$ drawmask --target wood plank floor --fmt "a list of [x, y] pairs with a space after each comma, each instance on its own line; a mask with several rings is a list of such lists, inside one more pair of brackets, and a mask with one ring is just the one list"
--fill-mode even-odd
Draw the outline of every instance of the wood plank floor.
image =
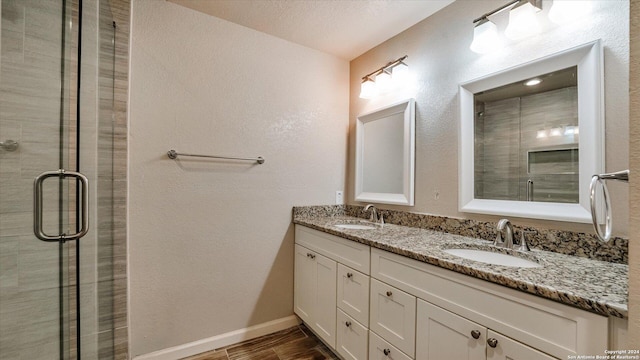
[[189, 357], [182, 360], [326, 360], [339, 360], [311, 331], [302, 324], [285, 330], [284, 330], [223, 348]]

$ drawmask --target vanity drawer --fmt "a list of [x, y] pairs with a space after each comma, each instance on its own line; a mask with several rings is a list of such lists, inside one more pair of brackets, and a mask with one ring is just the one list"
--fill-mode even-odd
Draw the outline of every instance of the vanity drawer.
[[377, 249], [372, 249], [372, 287], [376, 278], [472, 321], [483, 325], [558, 358], [566, 358], [570, 355], [602, 353], [602, 349], [607, 349], [607, 318], [519, 291], [434, 266], [398, 255]]
[[367, 327], [369, 323], [369, 287], [370, 277], [338, 263], [338, 277], [337, 300], [337, 306], [350, 316]]
[[348, 240], [299, 225], [295, 225], [295, 242], [307, 248], [315, 251], [325, 256], [365, 274], [370, 274], [370, 248], [369, 246]]
[[374, 279], [371, 279], [370, 329], [374, 331], [402, 351], [412, 357], [414, 356], [415, 348], [415, 339], [416, 301], [416, 297], [406, 293], [392, 286], [383, 283]]
[[366, 360], [368, 355], [368, 329], [357, 321], [339, 309], [337, 310], [337, 330], [336, 349], [341, 356], [346, 360]]
[[369, 360], [412, 360], [412, 358], [408, 356], [372, 331], [369, 331]]

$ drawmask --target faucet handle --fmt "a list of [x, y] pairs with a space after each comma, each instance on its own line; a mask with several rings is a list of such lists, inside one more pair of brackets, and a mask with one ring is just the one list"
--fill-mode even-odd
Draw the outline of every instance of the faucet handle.
[[496, 238], [493, 244], [495, 246], [501, 247], [505, 247], [506, 243], [505, 240], [502, 239], [502, 232], [499, 230], [498, 229]]
[[520, 243], [516, 250], [526, 252], [530, 251], [529, 245], [527, 243], [525, 239], [525, 234], [527, 233], [532, 234], [535, 232], [533, 231], [521, 230], [521, 234]]

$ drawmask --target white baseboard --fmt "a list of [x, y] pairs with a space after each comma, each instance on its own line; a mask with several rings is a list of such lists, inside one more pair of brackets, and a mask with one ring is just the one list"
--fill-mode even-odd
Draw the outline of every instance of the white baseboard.
[[297, 316], [293, 315], [290, 316], [230, 332], [204, 339], [181, 345], [138, 356], [134, 357], [134, 360], [146, 360], [150, 359], [157, 360], [175, 360], [212, 350], [255, 338], [298, 325], [300, 322]]

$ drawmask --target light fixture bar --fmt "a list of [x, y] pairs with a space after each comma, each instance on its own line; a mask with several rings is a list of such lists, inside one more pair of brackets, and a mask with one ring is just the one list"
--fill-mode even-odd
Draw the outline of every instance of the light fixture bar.
[[517, 3], [521, 1], [522, 0], [514, 0], [502, 6], [479, 17], [474, 20], [473, 19], [473, 23], [476, 23], [482, 20], [500, 12]]
[[408, 58], [408, 54], [394, 61], [390, 62], [385, 65], [366, 75], [361, 78], [366, 81], [366, 80], [372, 76], [382, 72], [386, 69], [389, 69], [394, 67], [398, 65]]
[[518, 3], [526, 3], [526, 2], [530, 3], [535, 7], [541, 9], [542, 9], [542, 0], [513, 0], [506, 4], [475, 19], [473, 21], [474, 24], [484, 19], [488, 19], [488, 17], [497, 14]]

